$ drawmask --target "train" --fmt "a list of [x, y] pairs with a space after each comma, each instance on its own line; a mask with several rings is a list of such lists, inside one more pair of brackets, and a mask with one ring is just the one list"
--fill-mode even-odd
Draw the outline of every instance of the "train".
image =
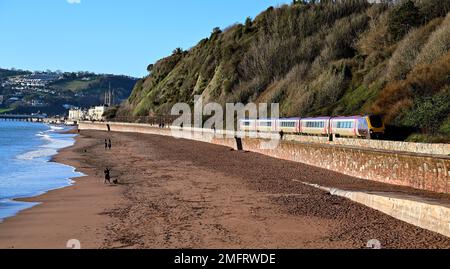
[[365, 138], [369, 139], [373, 138], [377, 138], [383, 135], [385, 131], [385, 124], [381, 116], [375, 115], [367, 115], [363, 116], [329, 117], [305, 118], [291, 118], [269, 119], [243, 119], [239, 121], [239, 126], [241, 131], [250, 132], [282, 133], [291, 134], [305, 135], [346, 137], [359, 138]]

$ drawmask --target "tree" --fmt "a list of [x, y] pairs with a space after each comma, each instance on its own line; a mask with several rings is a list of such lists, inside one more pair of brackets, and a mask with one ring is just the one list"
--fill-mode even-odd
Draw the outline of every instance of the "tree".
[[210, 39], [212, 40], [219, 36], [222, 32], [222, 29], [221, 31], [220, 27], [217, 27], [213, 28], [213, 29]]
[[388, 30], [394, 40], [397, 41], [401, 39], [410, 29], [419, 25], [420, 25], [420, 11], [411, 0], [408, 0], [402, 4], [392, 10], [389, 15], [388, 24]]
[[246, 22], [245, 20], [244, 31], [246, 33], [251, 32], [253, 23], [251, 17], [247, 17]]
[[172, 53], [175, 55], [182, 54], [183, 53], [183, 49], [178, 47], [177, 49], [176, 47], [175, 51], [174, 49]]
[[147, 70], [150, 74], [152, 72], [154, 65], [155, 64], [149, 64], [147, 68]]

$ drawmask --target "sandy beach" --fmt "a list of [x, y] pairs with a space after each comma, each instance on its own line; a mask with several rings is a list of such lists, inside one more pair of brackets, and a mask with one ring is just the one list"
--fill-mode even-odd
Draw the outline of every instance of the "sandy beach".
[[[378, 239], [384, 248], [450, 248], [450, 238], [412, 226], [369, 208], [298, 183], [296, 180], [353, 190], [392, 191], [411, 193], [428, 198], [450, 201], [449, 196], [361, 180], [325, 170], [287, 161], [279, 160], [253, 153], [237, 152], [227, 148], [209, 144], [152, 135], [82, 131], [74, 146], [63, 150], [53, 160], [69, 165], [88, 176], [74, 180], [75, 184], [70, 187], [50, 192], [39, 197], [26, 199], [41, 204], [4, 221], [0, 226], [0, 248], [66, 248], [67, 240], [79, 239], [82, 248], [298, 248], [316, 249], [333, 248], [364, 248], [369, 240]], [[103, 170], [106, 166], [112, 168], [112, 178], [120, 181], [118, 186], [103, 185]], [[104, 138], [112, 138], [113, 150], [104, 150]]]

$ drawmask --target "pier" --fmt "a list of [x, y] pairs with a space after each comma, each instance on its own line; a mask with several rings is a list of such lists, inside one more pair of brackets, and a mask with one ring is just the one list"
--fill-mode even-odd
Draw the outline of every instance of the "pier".
[[48, 116], [42, 115], [37, 115], [39, 114], [34, 115], [20, 114], [1, 114], [0, 116], [0, 120], [7, 121], [17, 121], [36, 122], [43, 122], [47, 117]]

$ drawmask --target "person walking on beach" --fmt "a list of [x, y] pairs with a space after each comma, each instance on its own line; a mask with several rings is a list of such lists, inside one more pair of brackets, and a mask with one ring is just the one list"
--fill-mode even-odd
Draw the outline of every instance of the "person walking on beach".
[[105, 144], [104, 142], [105, 146], [105, 150], [109, 149], [108, 148], [108, 143], [106, 138], [105, 140]]
[[110, 170], [111, 169], [107, 168], [104, 170], [105, 178], [104, 184], [108, 183], [111, 184], [111, 181]]
[[112, 147], [112, 142], [110, 138], [109, 140], [108, 143], [108, 147], [110, 151]]

